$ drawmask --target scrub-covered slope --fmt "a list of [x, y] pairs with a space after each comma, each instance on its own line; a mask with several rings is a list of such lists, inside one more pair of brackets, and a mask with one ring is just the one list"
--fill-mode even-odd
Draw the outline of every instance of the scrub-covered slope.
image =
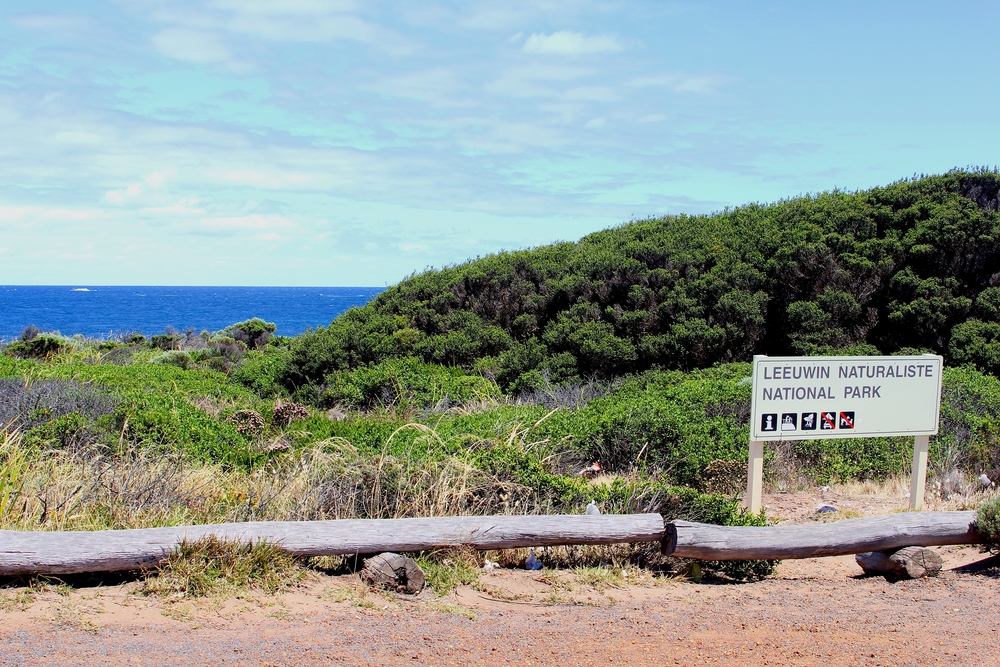
[[326, 327], [298, 339], [281, 381], [291, 390], [322, 386], [331, 372], [397, 357], [418, 357], [424, 361], [479, 370], [509, 390], [529, 389], [544, 377], [555, 383], [594, 376], [613, 377], [653, 368], [689, 369], [766, 354], [809, 354], [867, 344], [884, 353], [921, 349], [944, 354], [951, 363], [974, 363], [995, 374], [1000, 368], [1000, 218], [997, 211], [1000, 173], [980, 169], [921, 178], [856, 193], [835, 191], [766, 205], [754, 204], [708, 216], [673, 216], [630, 223], [567, 243], [494, 255], [413, 276], [384, 292], [367, 306], [349, 311]]

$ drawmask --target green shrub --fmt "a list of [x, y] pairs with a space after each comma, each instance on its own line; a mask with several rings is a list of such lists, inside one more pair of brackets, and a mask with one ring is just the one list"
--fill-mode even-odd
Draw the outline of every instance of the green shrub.
[[43, 447], [63, 447], [74, 448], [93, 443], [99, 441], [106, 430], [101, 428], [92, 420], [77, 412], [73, 412], [48, 420], [43, 424], [28, 431], [25, 435], [25, 443]]
[[1000, 375], [1000, 322], [985, 322], [975, 319], [971, 319], [956, 326], [952, 331], [949, 352], [952, 360], [958, 364], [972, 364], [984, 371], [996, 375]]
[[1000, 496], [985, 501], [978, 506], [976, 516], [975, 529], [983, 538], [983, 548], [994, 553], [1000, 553]]
[[272, 347], [268, 347], [261, 351], [249, 351], [242, 362], [230, 371], [229, 376], [231, 380], [244, 386], [263, 398], [285, 395], [286, 391], [278, 381], [285, 368], [289, 355], [287, 350]]
[[[703, 563], [706, 568], [720, 572], [729, 578], [742, 581], [761, 579], [770, 575], [780, 561], [776, 560], [737, 560], [735, 561], [708, 561]], [[741, 526], [768, 526], [764, 511], [757, 515], [741, 509], [730, 514], [724, 525]]]
[[182, 342], [186, 340], [186, 335], [174, 332], [151, 336], [148, 343], [153, 347], [164, 351], [179, 350]]
[[247, 346], [241, 342], [225, 336], [213, 336], [206, 347], [195, 350], [190, 353], [192, 359], [199, 363], [219, 372], [229, 373], [234, 366], [241, 361], [246, 353]]
[[231, 325], [225, 330], [231, 332], [234, 339], [243, 343], [250, 349], [256, 350], [265, 347], [271, 339], [276, 329], [276, 324], [267, 322], [260, 318], [255, 317], [249, 320]]
[[593, 400], [584, 408], [559, 419], [546, 420], [538, 429], [540, 436], [555, 438], [571, 435], [575, 447], [589, 459], [601, 461], [605, 468], [614, 471], [628, 470], [636, 466], [646, 466], [651, 469], [669, 469], [672, 481], [679, 484], [699, 486], [703, 470], [715, 460], [747, 460], [750, 386], [741, 382], [750, 372], [749, 364], [733, 364], [691, 373], [652, 371], [624, 380], [607, 396]]
[[37, 334], [27, 340], [19, 340], [7, 345], [4, 349], [5, 354], [24, 359], [43, 359], [52, 357], [68, 349], [69, 345], [68, 341], [61, 336], [50, 334]]
[[204, 400], [253, 405], [253, 395], [238, 385], [229, 383], [225, 375], [210, 370], [197, 368], [185, 370], [170, 364], [135, 363], [125, 366], [82, 363], [63, 363], [51, 364], [0, 357], [0, 377], [72, 380], [79, 382], [89, 382], [102, 387], [118, 399], [110, 430], [114, 443], [120, 440], [142, 446], [163, 447], [180, 451], [200, 459], [242, 464], [249, 462], [246, 442], [232, 425], [222, 422], [194, 404]]
[[429, 407], [446, 400], [451, 403], [458, 404], [481, 398], [494, 398], [500, 395], [499, 387], [481, 376], [467, 374], [459, 368], [424, 363], [414, 358], [385, 361], [375, 365], [331, 373], [326, 378], [326, 384], [319, 401], [321, 405], [341, 404], [366, 409], [395, 406], [404, 404], [419, 407]]
[[169, 350], [155, 356], [150, 359], [150, 363], [157, 364], [171, 365], [185, 370], [195, 367], [196, 361], [189, 352], [178, 350]]

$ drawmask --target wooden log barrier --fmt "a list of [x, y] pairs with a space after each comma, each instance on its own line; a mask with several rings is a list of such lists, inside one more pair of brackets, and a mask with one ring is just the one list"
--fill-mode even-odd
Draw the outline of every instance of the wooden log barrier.
[[679, 521], [665, 525], [660, 514], [449, 517], [376, 520], [341, 520], [298, 522], [258, 522], [108, 531], [0, 531], [0, 575], [39, 574], [61, 574], [142, 569], [156, 566], [180, 544], [212, 536], [223, 540], [247, 543], [265, 540], [296, 556], [368, 554], [390, 551], [403, 553], [464, 544], [480, 550], [563, 545], [659, 542], [665, 555], [706, 560], [790, 559], [897, 550], [905, 546], [926, 546], [981, 543], [982, 537], [972, 529], [975, 511], [957, 512], [908, 512], [820, 524], [762, 527], [730, 527]]
[[665, 555], [706, 560], [744, 560], [773, 559], [778, 560], [842, 555], [876, 551], [891, 551], [908, 546], [929, 546], [982, 543], [982, 537], [971, 527], [976, 517], [976, 511], [953, 511], [949, 512], [908, 512], [814, 524], [764, 527], [729, 527], [681, 521], [668, 524], [662, 546]]
[[450, 517], [367, 520], [360, 519], [299, 522], [255, 522], [110, 531], [0, 531], [0, 575], [39, 574], [63, 574], [144, 569], [156, 566], [180, 544], [212, 536], [229, 541], [248, 543], [265, 540], [296, 556], [346, 555], [385, 552], [412, 552], [448, 546], [468, 545], [480, 550], [577, 544], [603, 544], [637, 542], [661, 542], [665, 530], [662, 516], [656, 513], [625, 515], [569, 515]]

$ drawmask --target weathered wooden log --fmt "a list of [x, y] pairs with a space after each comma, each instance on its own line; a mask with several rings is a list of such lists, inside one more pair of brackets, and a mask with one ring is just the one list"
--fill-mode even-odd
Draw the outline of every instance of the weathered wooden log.
[[891, 551], [906, 546], [927, 546], [981, 543], [982, 537], [971, 528], [976, 516], [976, 511], [950, 512], [908, 512], [815, 524], [763, 527], [730, 527], [678, 521], [668, 525], [663, 543], [663, 552], [668, 555], [706, 560], [726, 560], [789, 559], [842, 555], [873, 551]]
[[855, 557], [856, 561], [866, 574], [879, 574], [893, 577], [917, 579], [923, 577], [934, 577], [938, 575], [943, 566], [943, 560], [940, 555], [928, 548], [916, 546], [908, 546], [893, 552], [879, 551], [858, 553]]
[[62, 574], [143, 569], [155, 566], [184, 541], [193, 541], [213, 535], [219, 539], [247, 543], [265, 540], [296, 556], [366, 554], [384, 552], [411, 552], [441, 547], [465, 545], [481, 550], [573, 544], [602, 544], [636, 542], [660, 542], [664, 533], [664, 523], [660, 514], [625, 515], [559, 515], [414, 518], [381, 520], [337, 520], [302, 522], [256, 522], [127, 530], [47, 532], [39, 531], [0, 531], [0, 575], [35, 574]]
[[359, 574], [362, 579], [371, 586], [382, 588], [401, 593], [418, 594], [425, 586], [425, 575], [417, 563], [410, 558], [394, 553], [386, 552], [365, 560], [364, 567]]

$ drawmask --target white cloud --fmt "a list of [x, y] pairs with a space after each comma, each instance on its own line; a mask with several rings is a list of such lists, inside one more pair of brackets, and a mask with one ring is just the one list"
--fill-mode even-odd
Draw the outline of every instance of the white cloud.
[[145, 179], [145, 182], [152, 187], [157, 188], [162, 187], [165, 182], [177, 172], [174, 168], [162, 169], [164, 170], [155, 171], [147, 175]]
[[[344, 40], [368, 43], [390, 52], [399, 53], [413, 50], [413, 42], [406, 36], [367, 21], [351, 12], [358, 8], [354, 2], [328, 2], [321, 0], [218, 0], [208, 4], [203, 12], [186, 11], [168, 7], [152, 13], [154, 20], [174, 26], [157, 36], [159, 50], [172, 56], [198, 62], [219, 62], [230, 59], [228, 49], [214, 36], [224, 32], [230, 34], [230, 42], [240, 44], [243, 36], [274, 42], [294, 43], [299, 42], [323, 43]], [[184, 58], [183, 54], [190, 46], [195, 56]]]
[[264, 233], [296, 226], [288, 217], [273, 215], [249, 214], [251, 215], [237, 216], [204, 218], [198, 222], [198, 227], [203, 230], [224, 231], [259, 230]]
[[136, 183], [128, 186], [122, 189], [112, 190], [105, 193], [103, 200], [114, 205], [122, 205], [128, 201], [138, 199], [143, 194], [143, 188], [141, 184]]
[[86, 145], [96, 145], [101, 143], [102, 139], [102, 135], [92, 132], [77, 130], [71, 130], [67, 131], [57, 132], [47, 138], [47, 142], [55, 144]]
[[0, 220], [9, 223], [18, 223], [24, 225], [30, 225], [36, 221], [53, 222], [70, 221], [77, 222], [95, 219], [101, 216], [100, 211], [77, 208], [51, 208], [35, 206], [8, 206], [0, 205]]
[[604, 127], [605, 123], [605, 117], [596, 117], [588, 121], [583, 127], [590, 129], [595, 129]]
[[589, 36], [582, 33], [559, 31], [548, 35], [537, 33], [530, 35], [523, 48], [524, 53], [565, 55], [569, 56], [614, 53], [622, 51], [626, 48], [617, 37], [610, 35], [597, 35]]
[[563, 96], [566, 100], [571, 101], [614, 102], [621, 98], [611, 87], [603, 86], [582, 86], [569, 89], [565, 92]]
[[545, 66], [534, 66], [524, 65], [506, 69], [493, 81], [486, 85], [486, 90], [494, 94], [518, 97], [555, 97], [561, 94], [552, 84], [564, 83], [587, 77], [593, 74], [593, 70], [587, 68], [551, 65]]
[[162, 216], [181, 217], [187, 217], [201, 215], [205, 213], [205, 208], [197, 206], [200, 200], [196, 197], [186, 197], [170, 205], [154, 207], [148, 207], [140, 209], [139, 213], [144, 216], [153, 218]]
[[[271, 169], [252, 168], [248, 166], [241, 168], [232, 168], [226, 167], [207, 169], [204, 173], [205, 177], [215, 182], [230, 185], [246, 186], [267, 189], [275, 189], [294, 188], [311, 185], [316, 186], [321, 179], [322, 174], [293, 171], [282, 165], [272, 165]], [[302, 155], [302, 163], [308, 162], [307, 156]], [[300, 165], [314, 168], [319, 165], [311, 165], [304, 164]]]
[[210, 63], [227, 61], [231, 56], [229, 50], [222, 44], [214, 34], [208, 32], [183, 28], [168, 28], [153, 36], [152, 41], [157, 50], [165, 55], [178, 59], [198, 63]]
[[449, 68], [437, 67], [431, 69], [409, 73], [393, 78], [373, 87], [373, 89], [387, 95], [423, 101], [438, 106], [471, 106], [476, 103], [469, 99], [461, 99], [457, 95], [461, 89], [461, 85], [454, 73]]
[[332, 12], [344, 12], [355, 11], [359, 4], [351, 0], [214, 0], [207, 5], [212, 8], [230, 10], [242, 13], [271, 16], [276, 15], [309, 15], [326, 14]]
[[275, 42], [325, 42], [344, 39], [365, 42], [375, 42], [379, 37], [380, 31], [367, 22], [357, 17], [348, 15], [312, 16], [301, 15], [289, 16], [272, 16], [253, 14], [236, 14], [226, 25], [230, 30]]
[[665, 87], [677, 92], [685, 92], [703, 94], [716, 92], [718, 88], [729, 81], [729, 77], [716, 74], [707, 74], [693, 75], [682, 73], [666, 73], [657, 75], [634, 78], [627, 83], [632, 87]]
[[29, 15], [18, 15], [7, 17], [10, 23], [20, 28], [49, 34], [55, 37], [63, 38], [70, 37], [80, 37], [81, 33], [88, 32], [96, 25], [92, 18], [83, 16], [62, 14], [31, 14]]

